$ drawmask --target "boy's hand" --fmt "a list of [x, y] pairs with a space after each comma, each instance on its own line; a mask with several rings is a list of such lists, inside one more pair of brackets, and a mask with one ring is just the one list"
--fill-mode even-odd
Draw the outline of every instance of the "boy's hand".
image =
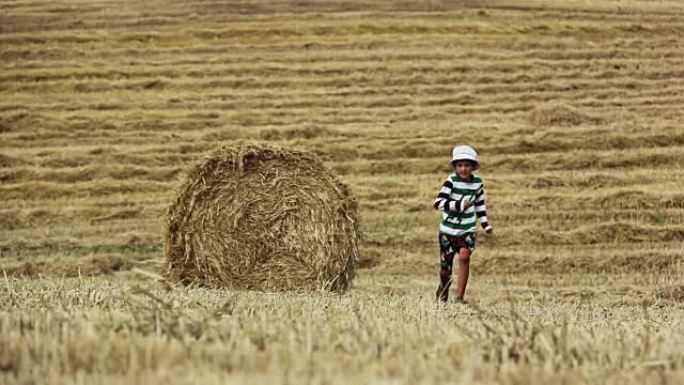
[[461, 201], [461, 211], [464, 211], [470, 207], [474, 205], [474, 199], [464, 197]]
[[493, 234], [493, 228], [490, 224], [490, 226], [488, 226], [484, 229], [487, 234]]

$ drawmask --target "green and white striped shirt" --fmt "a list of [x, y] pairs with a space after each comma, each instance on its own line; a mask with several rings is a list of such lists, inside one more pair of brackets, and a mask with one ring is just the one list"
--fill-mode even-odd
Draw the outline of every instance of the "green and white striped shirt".
[[[467, 181], [460, 178], [457, 174], [453, 173], [446, 180], [442, 186], [437, 197], [434, 202], [434, 207], [443, 213], [439, 229], [440, 233], [455, 236], [476, 232], [476, 220], [479, 219], [482, 227], [486, 230], [490, 227], [487, 221], [484, 188], [482, 179], [478, 176], [473, 175], [471, 180]], [[463, 211], [463, 205], [467, 199], [475, 203]]]

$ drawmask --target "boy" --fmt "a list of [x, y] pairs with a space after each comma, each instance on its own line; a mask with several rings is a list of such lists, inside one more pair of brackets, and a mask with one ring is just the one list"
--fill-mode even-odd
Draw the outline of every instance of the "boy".
[[440, 264], [440, 282], [436, 295], [438, 301], [447, 302], [452, 278], [452, 269], [454, 256], [458, 255], [459, 268], [456, 292], [456, 303], [465, 303], [464, 296], [469, 274], [469, 261], [476, 244], [476, 217], [487, 234], [491, 234], [494, 230], [487, 220], [485, 202], [485, 196], [482, 178], [471, 173], [479, 168], [479, 160], [476, 151], [469, 146], [461, 145], [453, 148], [451, 164], [454, 171], [443, 184], [434, 203], [435, 208], [443, 213], [439, 228]]

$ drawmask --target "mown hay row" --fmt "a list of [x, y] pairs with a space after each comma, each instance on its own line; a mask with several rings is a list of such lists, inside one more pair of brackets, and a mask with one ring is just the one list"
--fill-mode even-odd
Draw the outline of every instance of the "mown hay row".
[[536, 126], [550, 126], [554, 125], [561, 126], [575, 126], [583, 124], [597, 124], [601, 122], [599, 118], [591, 116], [571, 106], [557, 103], [558, 104], [549, 104], [538, 107], [529, 115], [529, 122]]
[[480, 274], [528, 274], [532, 273], [551, 274], [600, 273], [613, 274], [632, 272], [670, 273], [675, 274], [684, 267], [684, 253], [680, 250], [675, 249], [620, 251], [606, 252], [599, 256], [593, 251], [578, 250], [570, 255], [557, 255], [553, 256], [514, 252], [498, 253], [489, 256], [476, 259], [472, 269]]

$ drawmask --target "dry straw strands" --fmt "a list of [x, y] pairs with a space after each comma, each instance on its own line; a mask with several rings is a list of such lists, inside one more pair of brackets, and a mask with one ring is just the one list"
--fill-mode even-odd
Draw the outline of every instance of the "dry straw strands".
[[165, 247], [168, 276], [186, 283], [194, 282], [214, 287], [262, 290], [321, 289], [335, 291], [347, 290], [353, 278], [358, 257], [358, 235], [357, 204], [348, 188], [329, 172], [315, 155], [246, 141], [238, 141], [223, 145], [190, 170], [178, 196], [169, 209]]

